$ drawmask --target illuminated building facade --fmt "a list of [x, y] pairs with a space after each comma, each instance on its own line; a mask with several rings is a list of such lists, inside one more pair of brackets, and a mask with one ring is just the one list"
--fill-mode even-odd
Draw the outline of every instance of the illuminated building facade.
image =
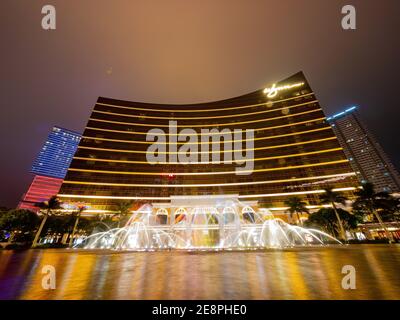
[[32, 211], [38, 212], [39, 209], [36, 204], [41, 202], [46, 201], [58, 193], [62, 184], [63, 180], [62, 178], [58, 178], [48, 177], [40, 175], [34, 175], [32, 182], [27, 191], [24, 195], [18, 206], [19, 209], [28, 209]]
[[372, 133], [368, 129], [360, 118], [357, 107], [352, 107], [343, 111], [328, 118], [337, 137], [345, 153], [358, 177], [360, 182], [364, 182], [368, 181], [374, 184], [376, 191], [400, 192], [400, 177], [398, 172]]
[[52, 129], [39, 154], [32, 165], [31, 173], [46, 176], [63, 179], [66, 174], [73, 157], [77, 149], [81, 135], [76, 132], [55, 126]]
[[73, 131], [55, 126], [52, 129], [32, 166], [31, 171], [34, 175], [32, 182], [28, 190], [23, 196], [17, 208], [39, 211], [35, 204], [46, 201], [52, 196], [56, 195], [59, 191], [64, 178], [71, 162], [80, 140], [81, 135]]
[[[87, 212], [111, 212], [117, 210], [118, 202], [130, 200], [135, 202], [166, 203], [176, 196], [238, 195], [238, 200], [255, 203], [259, 206], [277, 212], [285, 210], [284, 201], [291, 196], [300, 196], [312, 208], [319, 207], [318, 197], [326, 186], [331, 186], [350, 197], [357, 183], [354, 173], [313, 92], [302, 72], [257, 91], [234, 98], [208, 103], [181, 105], [155, 104], [123, 101], [100, 97], [95, 105], [75, 155], [62, 186], [59, 195], [63, 201], [76, 201], [85, 202], [91, 207]], [[176, 161], [150, 164], [146, 156], [149, 146], [154, 142], [145, 140], [150, 130], [162, 130], [166, 131], [165, 152], [168, 156], [180, 153], [171, 148], [171, 139], [176, 138], [181, 130], [190, 128], [200, 135], [202, 129], [254, 130], [253, 156], [254, 166], [250, 174], [236, 174], [237, 163], [205, 163], [197, 161], [184, 164]], [[231, 149], [225, 147], [225, 140], [217, 141], [210, 140], [206, 145], [220, 144], [221, 160]], [[177, 121], [177, 133], [170, 130], [170, 121]], [[247, 138], [238, 141], [246, 148]], [[186, 139], [178, 142], [178, 147], [187, 143]]]

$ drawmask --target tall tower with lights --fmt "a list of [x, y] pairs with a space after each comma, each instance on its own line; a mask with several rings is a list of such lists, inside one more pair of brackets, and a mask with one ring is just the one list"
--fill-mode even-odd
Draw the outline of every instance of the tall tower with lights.
[[376, 191], [400, 192], [400, 177], [398, 172], [393, 164], [373, 134], [368, 129], [361, 119], [357, 107], [354, 106], [327, 118], [331, 125], [353, 169], [356, 173], [361, 183], [368, 181], [374, 184]]
[[27, 191], [23, 196], [17, 208], [28, 209], [34, 211], [38, 211], [36, 204], [47, 200], [58, 193], [69, 166], [75, 153], [80, 140], [81, 135], [76, 132], [55, 126], [54, 125], [32, 166], [31, 173], [34, 174], [33, 179]]

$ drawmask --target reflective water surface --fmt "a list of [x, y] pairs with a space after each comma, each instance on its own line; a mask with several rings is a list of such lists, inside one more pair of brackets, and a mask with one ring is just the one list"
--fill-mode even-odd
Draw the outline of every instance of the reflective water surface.
[[[128, 252], [50, 249], [44, 250], [31, 250], [20, 252], [0, 250], [0, 299], [400, 299], [400, 245], [352, 245], [348, 246], [304, 248], [242, 252]], [[344, 290], [341, 286], [343, 276], [341, 272], [344, 265], [353, 265], [356, 269], [356, 290]], [[56, 268], [56, 290], [46, 290], [42, 289], [42, 267], [50, 264]]]

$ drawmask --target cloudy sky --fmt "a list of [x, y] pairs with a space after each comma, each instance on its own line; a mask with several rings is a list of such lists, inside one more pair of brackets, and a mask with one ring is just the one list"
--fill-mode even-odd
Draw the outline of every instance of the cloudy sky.
[[[30, 183], [29, 169], [52, 126], [56, 125], [82, 132], [95, 102], [99, 96], [145, 102], [170, 103], [194, 103], [223, 99], [247, 93], [303, 70], [327, 115], [352, 105], [358, 105], [364, 120], [377, 137], [396, 165], [400, 168], [399, 110], [398, 93], [400, 9], [400, 0], [365, 0], [361, 1], [317, 0], [246, 1], [226, 0], [164, 0], [154, 1], [112, 0], [0, 0], [1, 63], [0, 172], [0, 205], [14, 206]], [[357, 31], [344, 31], [341, 27], [341, 7], [351, 2], [357, 9]], [[53, 4], [57, 11], [57, 30], [47, 32], [41, 28], [41, 7], [46, 4]]]

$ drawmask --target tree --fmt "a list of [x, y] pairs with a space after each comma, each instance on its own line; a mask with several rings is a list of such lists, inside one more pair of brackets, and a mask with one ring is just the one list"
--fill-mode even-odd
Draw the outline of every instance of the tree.
[[119, 202], [118, 205], [117, 213], [114, 214], [114, 216], [118, 218], [118, 226], [117, 226], [119, 229], [122, 220], [124, 219], [131, 213], [132, 201], [121, 201], [123, 202]]
[[345, 204], [347, 199], [339, 193], [333, 191], [333, 188], [329, 187], [324, 189], [324, 193], [320, 196], [320, 200], [321, 204], [330, 204], [332, 207], [334, 211], [339, 225], [341, 238], [345, 241], [347, 240], [346, 234], [341, 220], [338, 211], [336, 204], [340, 204], [344, 205]]
[[44, 215], [32, 245], [32, 248], [36, 247], [41, 233], [44, 226], [49, 216], [57, 210], [61, 208], [61, 204], [57, 196], [52, 196], [48, 201], [42, 202], [37, 204], [39, 208], [41, 208]]
[[74, 217], [70, 215], [53, 215], [49, 216], [42, 230], [42, 234], [60, 234], [71, 233], [74, 225], [75, 217]]
[[390, 242], [394, 241], [392, 234], [388, 230], [383, 222], [379, 211], [394, 212], [398, 209], [398, 201], [392, 197], [389, 193], [385, 192], [375, 192], [374, 185], [368, 182], [363, 184], [361, 189], [356, 192], [357, 197], [353, 204], [353, 210], [363, 213], [364, 215], [368, 215], [375, 216], [378, 222], [381, 226], [385, 233], [387, 238]]
[[77, 219], [78, 212], [74, 212], [73, 214], [61, 215], [53, 215], [49, 217], [41, 233], [57, 235], [62, 234], [69, 234], [70, 237], [68, 241], [68, 245], [70, 244], [70, 240], [75, 229], [75, 234], [79, 230], [87, 231], [90, 227], [91, 222], [81, 216]]
[[84, 235], [91, 234], [94, 228], [94, 223], [93, 218], [88, 219], [81, 216], [79, 220], [79, 222], [77, 226], [77, 230], [83, 231], [86, 234]]
[[113, 221], [113, 217], [109, 215], [100, 214], [92, 218], [88, 224], [85, 229], [87, 233], [95, 233], [100, 232], [107, 231], [114, 227], [115, 223], [115, 221]]
[[338, 237], [341, 233], [340, 227], [338, 223], [337, 215], [339, 215], [340, 219], [345, 230], [352, 230], [356, 228], [358, 224], [359, 220], [355, 215], [351, 214], [345, 210], [339, 208], [336, 211], [332, 208], [320, 208], [317, 212], [311, 213], [308, 219], [305, 224], [311, 227], [311, 226], [318, 227], [331, 234], [335, 237]]
[[87, 209], [88, 208], [84, 205], [78, 205], [77, 207], [77, 211], [72, 215], [76, 216], [75, 222], [72, 233], [70, 239], [69, 243], [69, 247], [72, 247], [73, 241], [75, 234], [79, 221], [81, 215], [83, 211]]
[[2, 206], [0, 206], [0, 214], [6, 213], [12, 209]]
[[302, 222], [300, 218], [300, 214], [304, 213], [309, 214], [309, 211], [306, 206], [306, 203], [301, 200], [301, 198], [297, 197], [290, 197], [285, 201], [285, 205], [289, 208], [284, 212], [289, 212], [290, 214], [291, 219], [294, 213], [297, 217], [298, 224], [302, 224]]
[[29, 210], [23, 209], [16, 209], [3, 213], [0, 217], [0, 230], [10, 233], [9, 242], [11, 242], [15, 240], [20, 241], [31, 241], [33, 232], [37, 227], [39, 223], [40, 219], [36, 213]]

